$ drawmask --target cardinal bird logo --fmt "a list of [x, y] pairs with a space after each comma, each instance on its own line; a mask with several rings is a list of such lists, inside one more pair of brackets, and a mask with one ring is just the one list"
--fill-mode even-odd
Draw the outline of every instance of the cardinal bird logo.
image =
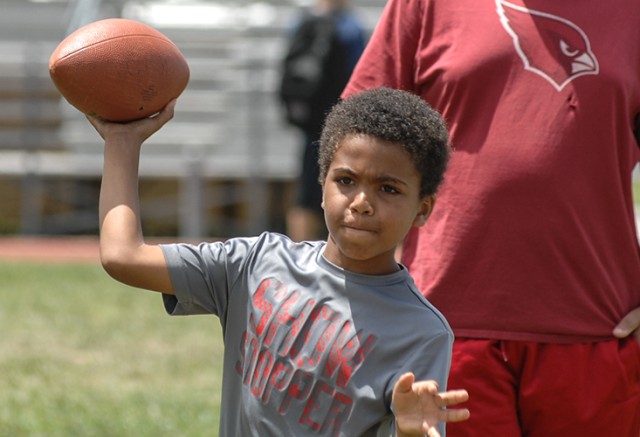
[[580, 76], [598, 74], [599, 68], [597, 58], [591, 50], [590, 43], [584, 31], [570, 21], [554, 15], [530, 9], [500, 0], [496, 0], [497, 8], [501, 23], [507, 32], [512, 37], [516, 51], [524, 63], [524, 68], [541, 76], [553, 85], [560, 92], [568, 83]]

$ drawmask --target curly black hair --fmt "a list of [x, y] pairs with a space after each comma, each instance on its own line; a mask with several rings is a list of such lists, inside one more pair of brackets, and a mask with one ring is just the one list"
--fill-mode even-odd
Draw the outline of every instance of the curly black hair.
[[329, 167], [340, 144], [347, 136], [363, 134], [401, 145], [408, 151], [421, 177], [420, 197], [435, 194], [443, 179], [450, 153], [449, 134], [442, 116], [418, 96], [405, 91], [381, 87], [353, 95], [335, 105], [326, 118], [320, 140], [318, 163], [320, 170], [319, 181], [323, 185]]

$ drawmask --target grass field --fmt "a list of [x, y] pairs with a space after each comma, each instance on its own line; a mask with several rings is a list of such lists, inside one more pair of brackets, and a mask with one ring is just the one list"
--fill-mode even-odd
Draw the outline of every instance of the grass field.
[[109, 278], [99, 266], [83, 264], [0, 263], [0, 437], [137, 436], [216, 436], [218, 428], [222, 350], [221, 329], [217, 318], [208, 316], [170, 317], [165, 314], [159, 295], [126, 287]]

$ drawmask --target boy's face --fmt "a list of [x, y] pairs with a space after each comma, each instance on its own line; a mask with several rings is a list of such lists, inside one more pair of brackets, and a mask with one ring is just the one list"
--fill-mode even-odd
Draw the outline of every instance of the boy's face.
[[400, 145], [365, 135], [350, 135], [341, 142], [329, 167], [323, 187], [323, 206], [325, 219], [329, 232], [328, 242], [324, 254], [329, 261], [351, 271], [367, 274], [386, 274], [399, 270], [394, 256], [396, 245], [401, 242], [410, 228], [424, 224], [435, 202], [434, 196], [419, 197], [420, 175], [406, 150]]

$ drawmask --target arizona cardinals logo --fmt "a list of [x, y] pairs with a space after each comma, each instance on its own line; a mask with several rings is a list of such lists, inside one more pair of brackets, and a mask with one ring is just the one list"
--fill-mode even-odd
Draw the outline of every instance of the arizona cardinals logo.
[[496, 0], [497, 8], [501, 23], [513, 39], [515, 48], [523, 62], [525, 69], [536, 73], [551, 83], [559, 92], [571, 81], [579, 76], [591, 74], [598, 74], [599, 70], [598, 62], [590, 47], [590, 43], [585, 33], [573, 23], [560, 17], [512, 4], [502, 0]]

